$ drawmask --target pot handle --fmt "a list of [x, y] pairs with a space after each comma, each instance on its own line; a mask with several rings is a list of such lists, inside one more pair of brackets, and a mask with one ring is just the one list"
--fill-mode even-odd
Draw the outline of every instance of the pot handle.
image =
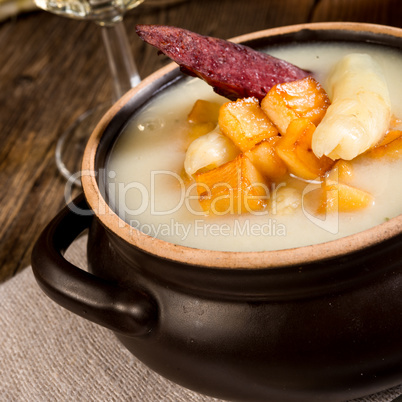
[[[140, 291], [135, 291], [122, 288], [118, 284], [102, 279], [75, 266], [66, 260], [63, 255], [68, 247], [92, 222], [93, 214], [88, 205], [83, 194], [81, 194], [61, 211], [48, 225], [41, 234], [34, 247], [32, 254], [32, 268], [36, 279], [39, 285], [46, 294], [57, 303], [78, 315], [112, 330], [130, 336], [138, 336], [148, 334], [155, 325], [157, 314], [156, 304], [150, 296]], [[77, 215], [77, 209], [82, 212]]]

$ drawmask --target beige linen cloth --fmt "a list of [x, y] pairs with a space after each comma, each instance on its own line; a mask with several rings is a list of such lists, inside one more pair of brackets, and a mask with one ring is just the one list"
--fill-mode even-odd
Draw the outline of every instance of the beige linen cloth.
[[[0, 286], [0, 401], [24, 401], [28, 402], [65, 401], [85, 401], [108, 402], [112, 401], [165, 402], [187, 402], [198, 401], [211, 402], [219, 400], [203, 396], [183, 388], [163, 378], [149, 369], [139, 361], [118, 342], [111, 331], [105, 329], [71, 313], [52, 301], [41, 291], [34, 278], [30, 266], [15, 277]], [[84, 269], [86, 237], [84, 235], [72, 245], [66, 255], [69, 260]], [[402, 385], [375, 395], [359, 399], [362, 402], [390, 402], [402, 394]]]
[[[176, 385], [153, 372], [140, 362], [117, 341], [112, 332], [79, 317], [56, 304], [44, 294], [35, 281], [31, 268], [29, 267], [15, 277], [0, 286], [0, 402], [24, 401], [28, 402], [63, 401], [95, 402], [127, 401], [150, 402], [164, 401], [169, 402], [210, 402], [218, 400], [200, 395]], [[66, 257], [75, 264], [85, 269], [85, 236], [75, 242], [67, 252]]]

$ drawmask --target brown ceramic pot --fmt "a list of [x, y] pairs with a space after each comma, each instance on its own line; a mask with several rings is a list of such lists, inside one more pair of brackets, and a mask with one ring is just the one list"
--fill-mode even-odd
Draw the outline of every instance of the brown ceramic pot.
[[[146, 79], [114, 105], [99, 124], [89, 141], [84, 158], [83, 172], [93, 172], [82, 177], [84, 194], [55, 218], [41, 235], [33, 251], [32, 266], [39, 284], [50, 297], [73, 312], [113, 330], [121, 342], [136, 356], [156, 372], [190, 389], [224, 399], [249, 401], [343, 401], [382, 390], [402, 382], [402, 215], [360, 234], [323, 244], [286, 250], [261, 252], [224, 252], [195, 249], [174, 245], [138, 232], [120, 219], [105, 202], [103, 169], [113, 142], [132, 114], [165, 85], [180, 78], [179, 68], [170, 64]], [[402, 50], [402, 30], [388, 27], [348, 23], [322, 23], [274, 29], [243, 36], [235, 39], [256, 48], [282, 42], [320, 40], [371, 41]], [[91, 273], [84, 272], [63, 259], [62, 253], [84, 228], [89, 228], [88, 259]]]

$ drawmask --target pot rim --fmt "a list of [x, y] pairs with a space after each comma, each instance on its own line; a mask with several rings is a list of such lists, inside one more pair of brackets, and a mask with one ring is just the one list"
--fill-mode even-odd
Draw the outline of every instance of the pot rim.
[[[370, 247], [389, 239], [401, 233], [402, 227], [402, 214], [374, 227], [358, 233], [328, 242], [288, 249], [269, 251], [262, 251], [240, 252], [197, 249], [172, 243], [144, 234], [121, 219], [110, 207], [101, 194], [96, 178], [96, 155], [103, 133], [117, 112], [122, 108], [136, 95], [142, 92], [151, 83], [178, 68], [176, 63], [172, 62], [146, 78], [136, 87], [129, 91], [109, 109], [94, 130], [87, 144], [83, 159], [81, 180], [85, 196], [91, 208], [99, 219], [107, 228], [130, 244], [150, 254], [166, 259], [186, 264], [208, 267], [223, 268], [259, 269], [299, 265], [342, 256]], [[229, 40], [236, 42], [248, 42], [271, 36], [295, 33], [302, 30], [332, 30], [358, 32], [364, 32], [385, 35], [402, 39], [402, 29], [383, 25], [349, 22], [323, 22], [300, 24], [263, 30], [235, 37]]]

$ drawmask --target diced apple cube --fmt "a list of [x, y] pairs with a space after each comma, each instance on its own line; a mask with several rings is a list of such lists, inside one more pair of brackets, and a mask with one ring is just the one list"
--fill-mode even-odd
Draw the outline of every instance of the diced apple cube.
[[280, 136], [274, 136], [270, 138], [259, 143], [249, 150], [244, 153], [250, 159], [253, 164], [260, 172], [266, 179], [274, 181], [281, 178], [286, 174], [287, 170], [286, 164], [283, 161], [278, 155], [276, 151], [276, 145], [281, 138]]
[[214, 215], [237, 214], [261, 210], [266, 207], [269, 196], [269, 191], [262, 176], [247, 157], [242, 153], [233, 160], [217, 168], [204, 173], [195, 174], [200, 205], [204, 211]]
[[285, 163], [290, 173], [301, 178], [309, 180], [313, 180], [322, 175], [331, 168], [334, 162], [330, 159], [324, 156], [320, 158], [316, 157], [312, 150], [311, 145], [312, 136], [316, 127], [308, 118], [299, 118], [294, 120], [290, 123], [285, 135], [281, 138], [276, 147], [277, 154]]
[[313, 124], [318, 125], [322, 119], [330, 103], [330, 101], [327, 94], [320, 84], [312, 77], [304, 78], [306, 79], [275, 85], [268, 93], [261, 102], [261, 107], [270, 119], [276, 126], [281, 134], [285, 134], [291, 121], [299, 117], [308, 118]]
[[222, 132], [231, 139], [240, 150], [244, 152], [250, 149], [258, 143], [275, 135], [277, 135], [278, 131], [260, 107], [259, 102], [257, 98], [252, 97], [238, 100], [234, 102], [227, 102], [220, 108], [219, 117], [219, 125]]

